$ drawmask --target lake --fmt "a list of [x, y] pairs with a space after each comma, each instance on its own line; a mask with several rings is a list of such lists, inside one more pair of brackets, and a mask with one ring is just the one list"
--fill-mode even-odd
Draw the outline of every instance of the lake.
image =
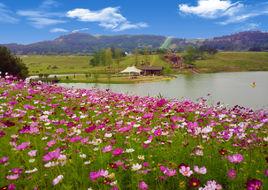
[[[65, 87], [84, 88], [89, 89], [91, 88], [110, 89], [115, 92], [126, 93], [131, 95], [148, 96], [158, 96], [160, 93], [163, 97], [181, 99], [186, 98], [194, 101], [201, 97], [207, 98], [209, 104], [214, 104], [220, 101], [220, 102], [230, 106], [239, 105], [246, 107], [250, 107], [254, 109], [268, 108], [268, 72], [235, 72], [231, 73], [220, 73], [206, 74], [184, 75], [178, 75], [176, 79], [167, 81], [133, 84], [106, 84], [84, 83], [79, 83], [59, 84]], [[255, 81], [256, 86], [251, 85]]]

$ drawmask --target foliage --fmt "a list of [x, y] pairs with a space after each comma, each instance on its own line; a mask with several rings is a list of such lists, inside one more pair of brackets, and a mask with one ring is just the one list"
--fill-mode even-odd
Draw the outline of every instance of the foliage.
[[15, 57], [17, 56], [11, 54], [10, 50], [9, 50], [5, 47], [0, 46], [0, 67], [1, 75], [4, 76], [6, 72], [7, 73], [8, 73], [15, 76], [19, 78], [26, 78], [28, 75], [28, 69], [26, 66], [19, 57]]
[[202, 52], [204, 52], [210, 55], [214, 55], [219, 52], [218, 51], [218, 50], [214, 48], [207, 46], [204, 45], [204, 46], [199, 47], [199, 50]]
[[115, 61], [118, 67], [119, 67], [120, 61], [121, 61], [124, 54], [122, 50], [118, 48], [106, 48], [108, 49], [103, 49], [94, 53], [92, 59], [90, 59], [90, 65], [94, 66], [108, 66], [110, 68], [114, 61]]
[[[268, 71], [268, 52], [219, 52], [212, 56], [208, 56], [206, 59], [198, 60], [194, 62], [197, 68], [202, 72], [208, 72], [241, 71]], [[76, 55], [68, 56], [41, 56], [34, 55], [30, 56], [22, 56], [21, 58], [28, 68], [31, 75], [38, 75], [38, 73], [60, 74], [87, 73], [107, 73], [106, 67], [101, 65], [100, 66], [92, 67], [89, 66], [88, 60], [92, 58], [91, 56], [74, 56]], [[136, 63], [136, 58], [135, 54], [122, 57], [119, 65], [119, 69], [115, 60], [112, 66], [120, 70], [124, 69], [128, 66], [131, 66]], [[152, 54], [154, 55], [149, 55], [151, 64], [153, 66], [161, 66], [165, 68], [170, 67], [170, 64], [164, 59], [162, 55], [156, 54]], [[58, 67], [57, 71], [50, 69], [47, 67], [53, 63]], [[145, 59], [144, 55], [138, 54], [138, 63]], [[184, 54], [178, 54], [182, 56]]]
[[39, 83], [28, 84], [23, 81], [15, 81], [9, 76], [0, 80], [0, 184], [10, 189], [51, 189], [124, 189], [128, 190], [169, 189], [180, 189], [185, 190], [196, 188], [200, 190], [209, 189], [217, 190], [226, 189], [230, 190], [245, 189], [264, 189], [268, 186], [267, 175], [267, 129], [268, 119], [267, 110], [261, 110], [255, 111], [237, 106], [228, 109], [222, 105], [208, 106], [205, 99], [195, 102], [187, 100], [182, 101], [165, 99], [159, 94], [159, 98], [131, 96], [106, 91], [66, 88]]
[[190, 46], [186, 49], [185, 55], [184, 53], [183, 57], [184, 63], [189, 64], [194, 64], [195, 61], [199, 59], [203, 59], [204, 53], [205, 52], [200, 51], [200, 49], [196, 47]]

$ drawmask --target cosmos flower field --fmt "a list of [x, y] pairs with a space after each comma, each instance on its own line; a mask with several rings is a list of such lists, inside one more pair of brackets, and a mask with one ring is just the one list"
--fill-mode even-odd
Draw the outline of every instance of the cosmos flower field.
[[0, 184], [3, 189], [77, 189], [81, 190], [112, 189], [168, 190], [183, 189], [216, 190], [225, 189], [238, 190], [242, 189], [255, 190], [268, 188], [268, 110], [261, 110], [255, 111], [237, 106], [228, 109], [222, 105], [208, 106], [205, 99], [201, 99], [197, 102], [173, 100], [159, 98], [131, 96], [107, 91], [76, 89], [69, 89], [53, 85], [38, 83], [29, 84], [7, 76], [0, 79]]

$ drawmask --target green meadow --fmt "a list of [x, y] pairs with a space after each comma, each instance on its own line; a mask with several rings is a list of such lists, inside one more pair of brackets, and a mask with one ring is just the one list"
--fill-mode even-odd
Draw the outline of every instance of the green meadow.
[[[20, 56], [29, 69], [31, 75], [46, 74], [59, 74], [88, 73], [100, 73], [104, 74], [109, 73], [116, 73], [127, 67], [135, 64], [136, 60], [140, 63], [146, 59], [145, 55], [140, 55], [136, 58], [135, 56], [129, 56], [122, 58], [119, 64], [113, 62], [110, 69], [106, 66], [102, 66], [94, 67], [89, 65], [89, 61], [93, 57], [89, 56], [67, 55], [63, 56], [45, 55], [44, 56], [38, 55], [29, 55], [27, 56]], [[207, 56], [205, 59], [196, 61], [195, 64], [198, 71], [202, 73], [211, 72], [226, 72], [249, 71], [268, 71], [268, 52], [220, 52], [215, 55], [211, 56]], [[165, 68], [164, 73], [186, 73], [190, 71], [186, 70], [177, 70], [175, 71], [171, 69], [171, 65], [163, 59], [163, 55], [155, 54], [157, 55], [149, 55], [147, 59], [149, 60], [152, 66], [162, 66]]]

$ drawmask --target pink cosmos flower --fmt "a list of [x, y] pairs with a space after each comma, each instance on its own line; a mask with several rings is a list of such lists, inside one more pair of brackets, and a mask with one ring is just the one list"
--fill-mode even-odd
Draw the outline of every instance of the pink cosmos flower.
[[94, 181], [101, 177], [105, 177], [104, 178], [108, 176], [108, 171], [106, 170], [100, 169], [102, 170], [90, 172], [89, 177], [92, 181]]
[[214, 180], [210, 180], [209, 182], [208, 180], [205, 186], [206, 187], [202, 187], [198, 189], [200, 190], [222, 190], [222, 186], [219, 184]]
[[20, 150], [18, 151], [23, 150], [24, 150], [28, 148], [30, 144], [30, 142], [24, 142], [20, 144], [21, 145], [16, 146], [16, 150]]
[[207, 172], [207, 170], [205, 166], [199, 168], [198, 166], [194, 166], [194, 171], [199, 174], [206, 174]]
[[51, 147], [56, 144], [56, 141], [54, 140], [50, 140], [52, 141], [47, 142], [47, 146], [50, 147]]
[[104, 153], [112, 151], [112, 146], [110, 145], [106, 146], [102, 149], [102, 153], [103, 151]]
[[11, 172], [14, 174], [21, 174], [23, 170], [20, 168], [13, 168], [12, 170], [11, 168]]
[[7, 174], [6, 179], [11, 180], [17, 180], [19, 178], [19, 174], [10, 174], [12, 175], [8, 175]]
[[115, 149], [114, 149], [112, 153], [114, 156], [118, 156], [122, 154], [123, 153], [123, 149], [121, 148], [117, 148]]
[[22, 134], [35, 134], [39, 133], [39, 131], [38, 127], [34, 126], [24, 126], [23, 128], [19, 130], [19, 133]]
[[173, 123], [180, 122], [184, 121], [184, 119], [178, 116], [172, 116], [170, 119]]
[[160, 171], [164, 172], [162, 173], [169, 177], [175, 176], [177, 173], [178, 172], [174, 169], [170, 169], [164, 166], [160, 166]]
[[73, 143], [77, 142], [83, 139], [82, 138], [81, 136], [76, 136], [69, 139], [69, 141]]
[[23, 109], [30, 110], [34, 110], [36, 108], [34, 106], [26, 104], [27, 105], [22, 106], [25, 108]]
[[163, 99], [161, 99], [157, 102], [157, 106], [160, 107], [164, 106], [167, 102], [167, 100]]
[[4, 164], [8, 162], [9, 158], [10, 157], [4, 156], [0, 158], [0, 164]]
[[267, 178], [268, 176], [268, 170], [267, 168], [264, 172], [264, 174]]
[[96, 126], [94, 124], [93, 126], [86, 128], [85, 131], [86, 133], [90, 133], [94, 131], [96, 128]]
[[155, 137], [156, 136], [160, 136], [162, 133], [162, 129], [160, 127], [158, 130], [157, 128], [154, 132]]
[[35, 157], [37, 153], [37, 150], [32, 150], [28, 152], [28, 155], [31, 157]]
[[230, 162], [233, 163], [237, 164], [238, 163], [242, 162], [244, 159], [243, 155], [239, 154], [232, 154], [234, 155], [230, 155], [227, 157]]
[[60, 148], [57, 148], [56, 150], [49, 152], [45, 155], [43, 157], [43, 161], [47, 162], [51, 160], [59, 158], [61, 154], [60, 153]]
[[132, 126], [130, 125], [128, 126], [123, 127], [119, 129], [118, 128], [118, 132], [121, 132], [122, 133], [130, 131], [132, 128]]
[[189, 166], [181, 166], [179, 170], [180, 173], [184, 176], [190, 177], [193, 173], [193, 172], [190, 168]]
[[57, 176], [54, 180], [53, 178], [52, 184], [55, 186], [56, 185], [63, 180], [64, 176], [63, 178], [63, 175], [61, 175]]
[[16, 189], [16, 185], [12, 183], [8, 185], [8, 190], [15, 190]]
[[142, 118], [145, 119], [152, 119], [154, 115], [153, 113], [145, 113]]
[[0, 131], [0, 138], [5, 136], [5, 132], [1, 130]]
[[62, 128], [58, 128], [56, 131], [56, 133], [60, 134], [64, 132], [64, 129]]
[[228, 178], [231, 179], [235, 179], [237, 175], [236, 170], [234, 169], [230, 169], [227, 173]]
[[139, 190], [148, 190], [148, 186], [144, 181], [140, 181], [138, 186], [139, 188]]

